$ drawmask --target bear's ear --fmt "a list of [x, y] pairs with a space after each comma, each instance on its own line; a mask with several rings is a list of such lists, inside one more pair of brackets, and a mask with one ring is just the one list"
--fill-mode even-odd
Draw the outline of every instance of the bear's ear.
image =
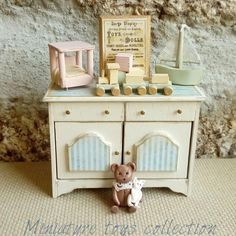
[[110, 166], [112, 167], [110, 167], [112, 172], [115, 172], [117, 168], [119, 165], [115, 163]]
[[136, 171], [136, 167], [135, 163], [131, 162], [130, 162], [126, 164], [128, 165], [126, 166], [130, 166], [133, 171]]

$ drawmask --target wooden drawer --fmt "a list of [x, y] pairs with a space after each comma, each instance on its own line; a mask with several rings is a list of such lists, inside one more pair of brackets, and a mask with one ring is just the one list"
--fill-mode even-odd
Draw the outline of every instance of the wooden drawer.
[[195, 119], [196, 105], [198, 105], [194, 102], [162, 102], [154, 103], [156, 102], [148, 103], [143, 102], [139, 103], [134, 103], [128, 102], [126, 105], [126, 120], [129, 121], [192, 121]]
[[54, 121], [123, 121], [124, 117], [124, 105], [121, 103], [108, 103], [110, 102], [104, 103], [91, 103], [83, 102], [85, 103], [80, 102], [82, 103], [55, 103], [51, 104], [50, 108], [53, 116]]

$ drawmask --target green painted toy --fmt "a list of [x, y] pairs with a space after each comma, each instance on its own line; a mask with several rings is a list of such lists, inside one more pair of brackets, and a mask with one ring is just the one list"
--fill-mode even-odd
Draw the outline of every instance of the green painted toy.
[[[160, 54], [158, 58], [161, 64], [156, 64], [155, 71], [157, 74], [161, 74], [165, 73], [169, 75], [169, 77], [173, 84], [184, 85], [196, 85], [200, 83], [202, 79], [203, 75], [203, 68], [201, 65], [201, 61], [199, 56], [196, 50], [189, 40], [184, 39], [184, 30], [185, 28], [189, 29], [188, 25], [182, 24], [179, 29], [179, 34], [178, 39], [176, 39], [169, 41], [164, 49]], [[164, 64], [168, 62], [170, 64]]]

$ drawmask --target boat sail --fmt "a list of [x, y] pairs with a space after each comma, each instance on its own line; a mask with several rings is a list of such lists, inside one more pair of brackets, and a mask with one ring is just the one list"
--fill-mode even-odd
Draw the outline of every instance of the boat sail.
[[203, 69], [201, 65], [201, 61], [200, 57], [195, 48], [189, 39], [185, 35], [184, 29], [189, 29], [188, 25], [182, 24], [179, 28], [179, 35], [175, 38], [171, 40], [167, 43], [165, 48], [163, 49], [158, 57], [160, 63], [155, 66], [156, 73], [166, 73], [169, 75], [170, 79], [174, 84], [187, 85], [194, 85], [199, 84], [203, 76]]

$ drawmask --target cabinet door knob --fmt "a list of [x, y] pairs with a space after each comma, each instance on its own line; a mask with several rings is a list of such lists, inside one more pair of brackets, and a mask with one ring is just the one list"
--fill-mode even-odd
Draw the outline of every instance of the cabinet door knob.
[[141, 110], [143, 111], [140, 111], [141, 116], [142, 115], [145, 115], [145, 111]]
[[119, 155], [120, 153], [117, 151], [114, 152], [115, 155]]
[[182, 114], [182, 110], [180, 109], [178, 109], [177, 112], [178, 114]]
[[130, 151], [126, 151], [126, 154], [129, 155], [132, 153]]
[[68, 115], [70, 115], [70, 111], [68, 110], [67, 109], [65, 113]]
[[110, 114], [110, 111], [109, 110], [105, 110], [105, 114], [108, 114], [106, 115]]

